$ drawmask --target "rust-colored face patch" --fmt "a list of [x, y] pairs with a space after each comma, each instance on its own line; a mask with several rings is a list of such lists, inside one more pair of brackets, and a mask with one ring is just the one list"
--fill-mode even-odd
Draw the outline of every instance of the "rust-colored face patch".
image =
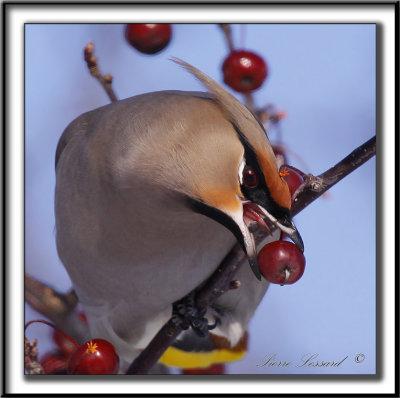
[[202, 189], [199, 193], [200, 198], [206, 203], [211, 206], [227, 213], [231, 214], [241, 210], [241, 203], [237, 196], [242, 195], [238, 185], [237, 189], [232, 188], [223, 190], [224, 189], [212, 189], [206, 188]]
[[256, 153], [259, 163], [261, 169], [264, 175], [266, 183], [269, 189], [272, 199], [280, 206], [290, 209], [291, 205], [291, 198], [290, 194], [289, 189], [286, 183], [281, 177], [278, 169], [276, 165], [276, 161], [274, 157], [267, 152], [263, 152], [261, 153]]

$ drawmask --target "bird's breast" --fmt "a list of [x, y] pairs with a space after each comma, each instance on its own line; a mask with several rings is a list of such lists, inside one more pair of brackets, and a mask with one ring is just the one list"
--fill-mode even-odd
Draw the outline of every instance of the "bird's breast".
[[[173, 205], [163, 197], [158, 196], [155, 190], [152, 195], [145, 195], [144, 191], [136, 190], [136, 195], [119, 195], [119, 199], [102, 197], [98, 203], [81, 204], [73, 207], [75, 212], [80, 212], [73, 217], [65, 218], [63, 228], [57, 231], [57, 236], [59, 253], [78, 291], [82, 292], [81, 300], [92, 303], [118, 303], [122, 301], [131, 302], [130, 306], [136, 317], [146, 317], [148, 313], [156, 313], [182, 297], [201, 284], [211, 275], [234, 244], [235, 239], [230, 231], [210, 218], [193, 212], [177, 204]], [[70, 206], [72, 202], [64, 202], [63, 206]], [[87, 230], [89, 224], [91, 229]]]

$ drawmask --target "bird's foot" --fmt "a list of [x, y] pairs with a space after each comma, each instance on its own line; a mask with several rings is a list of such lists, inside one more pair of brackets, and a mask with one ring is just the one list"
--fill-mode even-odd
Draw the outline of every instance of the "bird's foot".
[[218, 324], [209, 325], [207, 318], [203, 317], [206, 313], [206, 310], [200, 310], [196, 307], [195, 300], [195, 296], [193, 292], [173, 304], [173, 308], [172, 321], [176, 324], [180, 326], [183, 330], [187, 330], [190, 326], [200, 337], [204, 337], [208, 334], [208, 330], [215, 328]]

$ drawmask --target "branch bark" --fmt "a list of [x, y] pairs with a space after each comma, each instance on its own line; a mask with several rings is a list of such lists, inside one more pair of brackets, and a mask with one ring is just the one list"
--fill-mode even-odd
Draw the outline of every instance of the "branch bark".
[[338, 182], [367, 161], [376, 154], [376, 136], [375, 136], [356, 149], [341, 161], [331, 168], [318, 176], [307, 175], [305, 183], [294, 199], [291, 211], [292, 215], [293, 216], [298, 213], [320, 196]]
[[[307, 175], [304, 183], [298, 191], [293, 203], [292, 210], [292, 216], [296, 215], [335, 184], [375, 155], [376, 149], [376, 137], [373, 137], [355, 150], [341, 161], [327, 171], [316, 177], [312, 176], [311, 174]], [[231, 283], [239, 267], [245, 260], [245, 255], [240, 245], [236, 244], [228, 254], [218, 268], [201, 289], [196, 293], [196, 304], [199, 310], [206, 308], [221, 295], [228, 290]], [[147, 374], [169, 346], [171, 345], [182, 330], [180, 326], [173, 323], [171, 318], [160, 330], [149, 344], [142, 352], [132, 363], [125, 374]], [[256, 244], [260, 243], [265, 237], [265, 231], [258, 228], [253, 232]], [[275, 226], [271, 226], [271, 230], [275, 229]]]

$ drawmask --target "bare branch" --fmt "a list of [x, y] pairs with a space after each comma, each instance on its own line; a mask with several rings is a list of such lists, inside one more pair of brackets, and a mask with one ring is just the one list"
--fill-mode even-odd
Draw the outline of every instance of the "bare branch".
[[[309, 175], [301, 190], [298, 193], [294, 201], [292, 209], [292, 215], [298, 214], [302, 210], [331, 187], [346, 176], [364, 163], [375, 154], [376, 137], [374, 137], [358, 148], [336, 165], [324, 173], [317, 177]], [[230, 288], [233, 279], [239, 267], [245, 260], [245, 255], [240, 245], [237, 243], [228, 254], [218, 268], [201, 289], [197, 292], [196, 299], [196, 304], [199, 310], [204, 309]], [[132, 363], [128, 369], [126, 374], [147, 374], [169, 346], [171, 345], [182, 330], [179, 325], [174, 324], [171, 318], [160, 330], [150, 343]], [[257, 226], [253, 233], [256, 243], [260, 243], [265, 237], [265, 231]], [[271, 230], [275, 229], [275, 226], [271, 226]]]
[[65, 294], [60, 293], [51, 287], [39, 281], [28, 274], [25, 274], [25, 300], [32, 308], [52, 321], [55, 325], [81, 344], [89, 338], [89, 332], [87, 326], [78, 315], [76, 311], [76, 307], [78, 299], [74, 291], [72, 290]]
[[338, 182], [363, 164], [376, 154], [376, 136], [375, 136], [356, 149], [341, 161], [325, 172], [316, 177], [309, 175], [307, 176], [306, 181], [302, 188], [297, 194], [293, 202], [291, 212], [293, 216], [298, 213]]
[[86, 62], [91, 75], [97, 79], [105, 90], [111, 102], [116, 102], [117, 98], [113, 89], [112, 84], [113, 76], [109, 74], [103, 76], [100, 71], [98, 65], [98, 59], [94, 55], [95, 46], [93, 41], [91, 41], [84, 47], [84, 58]]
[[25, 278], [25, 299], [34, 309], [50, 318], [59, 317], [74, 310], [78, 302], [78, 299], [76, 295], [72, 290], [68, 293], [64, 295], [57, 292], [54, 289], [38, 280], [26, 273]]

